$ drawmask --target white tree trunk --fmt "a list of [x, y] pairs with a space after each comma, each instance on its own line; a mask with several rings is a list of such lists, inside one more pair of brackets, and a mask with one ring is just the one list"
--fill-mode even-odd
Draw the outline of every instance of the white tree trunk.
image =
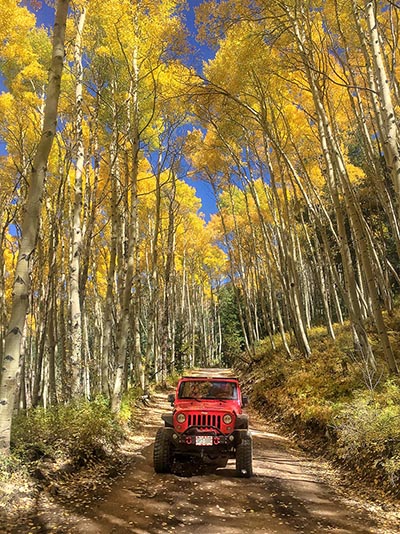
[[74, 64], [76, 76], [75, 97], [76, 115], [75, 119], [76, 135], [76, 162], [74, 188], [74, 195], [72, 241], [72, 246], [70, 264], [70, 299], [71, 335], [71, 367], [72, 371], [71, 384], [71, 397], [82, 394], [82, 317], [80, 287], [80, 265], [82, 242], [82, 226], [81, 222], [82, 204], [82, 179], [84, 164], [83, 121], [83, 77], [82, 54], [82, 34], [85, 22], [86, 12], [83, 8], [79, 15], [75, 45]]
[[2, 379], [0, 385], [0, 452], [8, 454], [10, 445], [11, 422], [18, 375], [20, 348], [28, 307], [31, 286], [30, 277], [30, 270], [35, 251], [39, 227], [44, 183], [49, 155], [56, 132], [58, 105], [64, 56], [64, 42], [69, 0], [58, 0], [56, 6], [53, 40], [52, 60], [50, 69], [42, 133], [32, 165], [29, 187], [21, 226], [22, 230], [22, 235], [13, 287], [13, 295], [11, 309], [11, 316], [5, 342]]
[[391, 173], [393, 184], [397, 199], [398, 210], [400, 210], [400, 154], [398, 144], [400, 139], [395, 112], [391, 96], [389, 76], [387, 75], [383, 58], [381, 47], [377, 20], [375, 16], [376, 2], [368, 0], [365, 7], [373, 58], [373, 63], [375, 70], [375, 76], [377, 84], [379, 97], [384, 118], [383, 129], [384, 138], [382, 141], [386, 149], [384, 152], [387, 165]]
[[132, 112], [130, 119], [131, 167], [129, 172], [131, 205], [129, 215], [126, 273], [125, 280], [125, 284], [122, 295], [122, 306], [119, 333], [118, 331], [119, 338], [117, 344], [118, 349], [116, 367], [111, 403], [113, 412], [118, 412], [121, 405], [126, 363], [127, 342], [130, 329], [130, 308], [132, 296], [132, 289], [135, 278], [137, 246], [138, 236], [138, 193], [137, 188], [139, 148], [139, 95], [138, 91], [139, 75], [139, 67], [136, 53], [134, 53], [132, 64], [131, 99]]

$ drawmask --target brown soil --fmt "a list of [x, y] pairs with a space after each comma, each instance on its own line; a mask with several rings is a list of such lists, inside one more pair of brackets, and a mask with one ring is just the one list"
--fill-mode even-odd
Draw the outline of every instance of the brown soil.
[[214, 470], [198, 465], [176, 465], [173, 474], [159, 475], [154, 473], [152, 462], [153, 440], [157, 429], [161, 424], [161, 414], [169, 409], [166, 399], [167, 393], [154, 395], [149, 407], [142, 409], [143, 422], [127, 445], [124, 456], [131, 459], [120, 474], [107, 472], [115, 477], [105, 476], [105, 467], [94, 469], [91, 473], [81, 474], [38, 493], [29, 514], [11, 522], [0, 523], [0, 532], [8, 534], [48, 533], [75, 534], [157, 534], [178, 532], [182, 534], [254, 534], [263, 533], [278, 534], [305, 533], [393, 534], [400, 531], [400, 513], [394, 504], [378, 504], [352, 494], [351, 488], [341, 485], [339, 474], [323, 461], [310, 459], [286, 438], [274, 432], [269, 422], [250, 411], [250, 415], [254, 445], [254, 477], [250, 479], [236, 478], [234, 461], [230, 461], [226, 468]]

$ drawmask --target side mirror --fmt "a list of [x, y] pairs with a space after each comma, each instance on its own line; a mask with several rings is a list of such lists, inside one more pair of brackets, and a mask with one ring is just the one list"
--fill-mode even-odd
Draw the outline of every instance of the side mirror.
[[168, 401], [173, 407], [175, 399], [175, 394], [173, 393], [168, 395]]
[[247, 396], [242, 396], [242, 406], [245, 407], [249, 404], [249, 400]]

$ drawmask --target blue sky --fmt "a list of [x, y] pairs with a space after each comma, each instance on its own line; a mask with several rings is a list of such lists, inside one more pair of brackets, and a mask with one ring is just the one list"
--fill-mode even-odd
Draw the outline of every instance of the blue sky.
[[[202, 62], [210, 59], [214, 56], [214, 52], [204, 45], [197, 42], [195, 37], [196, 31], [194, 22], [195, 16], [195, 8], [203, 2], [203, 0], [187, 0], [187, 4], [189, 9], [186, 13], [186, 23], [190, 33], [189, 41], [192, 46], [194, 51], [191, 57], [193, 66], [201, 73], [202, 67]], [[212, 191], [211, 186], [206, 183], [194, 180], [186, 179], [187, 182], [196, 189], [197, 195], [202, 201], [202, 212], [205, 214], [206, 220], [209, 220], [211, 214], [217, 211], [215, 200], [215, 197]]]
[[[190, 43], [193, 49], [193, 52], [190, 58], [193, 66], [200, 72], [202, 68], [202, 62], [207, 60], [213, 57], [214, 52], [207, 47], [197, 42], [195, 36], [196, 32], [194, 22], [195, 17], [194, 8], [201, 4], [203, 0], [187, 0], [188, 9], [185, 14], [186, 23], [190, 33]], [[216, 207], [215, 198], [211, 188], [208, 184], [198, 180], [186, 179], [187, 183], [196, 189], [197, 195], [202, 200], [202, 206], [201, 211], [204, 213], [206, 220], [209, 220], [211, 214], [216, 212]], [[42, 2], [42, 7], [34, 12], [37, 18], [37, 23], [46, 27], [52, 27], [54, 22], [54, 8], [49, 6], [44, 2]], [[0, 144], [0, 154], [2, 149]]]

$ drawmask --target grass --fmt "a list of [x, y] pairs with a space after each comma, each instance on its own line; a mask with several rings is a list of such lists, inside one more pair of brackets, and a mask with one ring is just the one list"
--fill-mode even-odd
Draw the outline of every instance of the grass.
[[[350, 326], [346, 324], [335, 326], [336, 339], [329, 338], [321, 327], [310, 330], [309, 335], [312, 354], [307, 360], [293, 349], [293, 358], [289, 360], [281, 345], [277, 341], [275, 351], [268, 340], [260, 343], [256, 351], [255, 360], [243, 373], [249, 386], [249, 395], [254, 405], [262, 411], [275, 417], [315, 446], [322, 447], [336, 458], [361, 472], [364, 477], [385, 487], [388, 492], [399, 495], [400, 467], [400, 378], [389, 376], [376, 338], [370, 334], [377, 360], [376, 369], [359, 361], [354, 351]], [[398, 310], [388, 321], [395, 353], [400, 353], [400, 337], [394, 334], [400, 323], [400, 314]]]

